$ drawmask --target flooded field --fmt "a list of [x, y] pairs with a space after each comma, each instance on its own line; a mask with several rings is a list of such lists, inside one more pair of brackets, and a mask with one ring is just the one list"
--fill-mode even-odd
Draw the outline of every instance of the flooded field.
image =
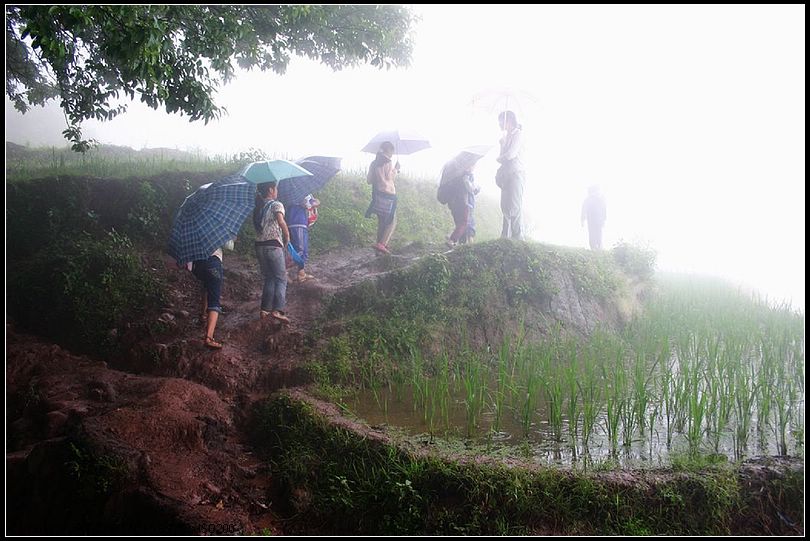
[[408, 359], [364, 368], [353, 397], [345, 401], [347, 409], [370, 424], [399, 427], [410, 434], [447, 438], [494, 451], [514, 446], [540, 463], [571, 464], [583, 459], [616, 461], [623, 466], [642, 462], [665, 466], [673, 456], [713, 455], [719, 459], [736, 460], [758, 455], [804, 456], [804, 316], [784, 307], [777, 307], [725, 293], [696, 294], [675, 288], [649, 305], [646, 314], [629, 325], [621, 335], [597, 332], [586, 339], [567, 337], [558, 329], [540, 343], [526, 343], [520, 330], [493, 350], [478, 351], [467, 348], [426, 359], [414, 349]]

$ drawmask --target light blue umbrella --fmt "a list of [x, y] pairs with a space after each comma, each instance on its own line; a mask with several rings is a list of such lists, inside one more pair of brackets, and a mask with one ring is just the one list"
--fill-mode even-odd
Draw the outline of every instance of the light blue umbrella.
[[254, 207], [255, 187], [240, 176], [234, 175], [203, 186], [187, 197], [177, 211], [170, 234], [167, 252], [181, 264], [191, 261], [206, 259], [218, 248], [237, 236], [243, 223]]
[[249, 164], [242, 169], [239, 174], [249, 181], [255, 184], [261, 184], [271, 182], [279, 182], [284, 179], [303, 176], [312, 176], [310, 172], [295, 163], [286, 160], [276, 159], [278, 160], [261, 161], [253, 162]]

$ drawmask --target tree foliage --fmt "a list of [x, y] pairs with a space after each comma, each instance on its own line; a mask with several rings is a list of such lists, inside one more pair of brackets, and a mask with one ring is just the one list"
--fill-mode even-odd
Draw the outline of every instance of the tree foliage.
[[156, 110], [160, 105], [169, 112], [189, 115], [190, 120], [214, 120], [225, 111], [212, 100], [216, 88], [233, 77], [237, 66], [284, 73], [293, 54], [321, 61], [335, 70], [364, 63], [387, 68], [408, 64], [412, 49], [410, 30], [415, 17], [404, 6], [298, 5], [247, 6], [241, 5], [75, 5], [6, 5], [6, 93], [20, 112], [58, 97], [68, 126], [63, 133], [77, 151], [85, 151], [90, 143], [82, 140], [81, 123], [86, 119], [110, 120], [127, 109], [118, 99], [122, 97], [137, 98]]

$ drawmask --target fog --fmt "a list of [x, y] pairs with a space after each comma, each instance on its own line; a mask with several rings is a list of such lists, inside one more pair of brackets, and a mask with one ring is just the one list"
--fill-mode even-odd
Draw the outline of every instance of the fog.
[[[405, 173], [436, 180], [441, 165], [466, 145], [496, 144], [475, 170], [485, 196], [499, 197], [494, 181], [499, 130], [495, 116], [473, 106], [473, 95], [489, 87], [505, 86], [533, 94], [538, 102], [517, 104], [526, 139], [527, 184], [524, 203], [531, 239], [554, 244], [587, 247], [587, 231], [580, 223], [580, 207], [590, 184], [600, 184], [608, 202], [608, 218], [604, 233], [607, 248], [621, 239], [650, 245], [658, 253], [658, 269], [721, 276], [756, 289], [773, 299], [786, 299], [804, 309], [805, 41], [805, 6], [698, 6], [415, 6], [422, 19], [416, 26], [414, 56], [410, 68], [382, 71], [366, 66], [335, 72], [310, 60], [294, 59], [285, 75], [245, 71], [218, 93], [216, 102], [227, 107], [228, 115], [207, 125], [131, 102], [128, 113], [107, 123], [86, 122], [85, 136], [118, 146], [178, 148], [221, 156], [257, 147], [272, 156], [295, 158], [312, 154], [343, 156], [345, 168], [364, 169], [373, 156], [359, 152], [375, 133], [387, 128], [414, 129], [429, 138], [433, 148], [399, 158]], [[6, 99], [6, 139], [20, 144], [63, 146], [64, 117], [53, 103], [20, 116]]]

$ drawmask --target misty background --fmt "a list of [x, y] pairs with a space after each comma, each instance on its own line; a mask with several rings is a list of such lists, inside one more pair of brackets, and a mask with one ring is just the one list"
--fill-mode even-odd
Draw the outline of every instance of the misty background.
[[[342, 156], [344, 169], [365, 170], [373, 155], [358, 151], [381, 129], [413, 129], [429, 139], [433, 148], [400, 158], [404, 174], [427, 179], [433, 191], [442, 164], [467, 145], [494, 145], [475, 170], [485, 198], [500, 196], [494, 180], [499, 132], [496, 115], [474, 107], [473, 95], [491, 87], [507, 87], [534, 95], [538, 102], [520, 104], [518, 120], [525, 126], [527, 175], [524, 206], [531, 238], [540, 242], [587, 247], [587, 229], [580, 224], [580, 209], [589, 185], [599, 184], [607, 198], [606, 248], [621, 240], [649, 245], [657, 251], [659, 270], [722, 276], [777, 300], [785, 299], [804, 310], [805, 238], [805, 6], [412, 6], [421, 19], [416, 26], [411, 68], [383, 71], [367, 66], [335, 72], [310, 60], [294, 57], [286, 74], [242, 72], [214, 98], [229, 114], [206, 125], [131, 101], [128, 112], [108, 122], [85, 121], [84, 135], [103, 143], [142, 148], [168, 147], [214, 156], [225, 156], [255, 147], [274, 157], [297, 158], [312, 154]], [[55, 100], [22, 116], [6, 97], [6, 140], [27, 146], [66, 146], [64, 117]]]

